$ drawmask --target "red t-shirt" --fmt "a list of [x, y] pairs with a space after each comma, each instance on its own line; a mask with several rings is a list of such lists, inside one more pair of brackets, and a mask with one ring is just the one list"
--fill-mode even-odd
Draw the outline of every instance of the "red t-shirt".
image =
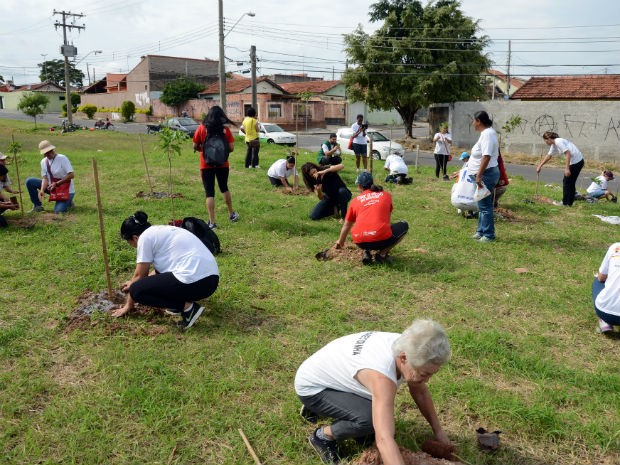
[[390, 221], [393, 208], [392, 199], [389, 193], [384, 191], [378, 192], [373, 192], [370, 190], [366, 190], [352, 200], [348, 208], [345, 221], [354, 222], [351, 232], [352, 239], [354, 243], [375, 242], [385, 240], [391, 237], [392, 233]]
[[[194, 143], [202, 145], [206, 139], [207, 135], [207, 131], [205, 125], [201, 124], [196, 131], [193, 138]], [[205, 162], [204, 157], [202, 151], [200, 153], [200, 169], [223, 168], [229, 168], [229, 163], [228, 159], [223, 165], [217, 165], [217, 166], [208, 164]], [[232, 133], [229, 128], [225, 126], [224, 129], [224, 133], [226, 140], [230, 143], [234, 143], [234, 137]]]

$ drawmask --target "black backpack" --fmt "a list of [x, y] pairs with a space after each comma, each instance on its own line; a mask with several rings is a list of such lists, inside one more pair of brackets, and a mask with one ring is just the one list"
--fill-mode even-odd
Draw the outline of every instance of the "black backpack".
[[216, 166], [223, 165], [228, 160], [230, 151], [228, 142], [223, 134], [219, 135], [208, 136], [208, 135], [202, 146], [204, 160], [208, 164]]
[[216, 234], [208, 225], [204, 220], [193, 217], [187, 217], [182, 220], [181, 227], [191, 232], [201, 240], [205, 245], [214, 255], [219, 254], [221, 250], [219, 238]]

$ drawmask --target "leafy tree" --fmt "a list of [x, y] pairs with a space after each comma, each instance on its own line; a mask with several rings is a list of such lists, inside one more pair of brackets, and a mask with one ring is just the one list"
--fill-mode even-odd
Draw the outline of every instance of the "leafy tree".
[[[39, 76], [41, 82], [51, 82], [65, 88], [64, 60], [58, 59], [44, 61], [37, 65], [41, 70]], [[83, 87], [84, 74], [81, 70], [77, 69], [73, 63], [69, 62], [69, 78], [71, 86], [78, 87]]]
[[36, 129], [36, 119], [38, 115], [43, 114], [46, 107], [50, 101], [49, 97], [39, 93], [25, 93], [20, 99], [16, 108], [21, 111], [27, 115], [34, 118], [35, 127]]
[[132, 121], [135, 114], [136, 110], [135, 104], [131, 101], [124, 101], [121, 106], [121, 113], [125, 122], [127, 122]]
[[204, 85], [198, 83], [186, 77], [182, 76], [165, 84], [160, 100], [164, 104], [178, 109], [183, 103], [190, 99], [196, 98], [198, 93], [199, 92], [204, 89]]
[[356, 101], [364, 101], [370, 109], [391, 110], [396, 109], [405, 123], [407, 136], [412, 136], [412, 126], [415, 114], [419, 109], [432, 103], [451, 102], [485, 96], [480, 76], [491, 64], [482, 51], [489, 41], [487, 36], [477, 36], [479, 23], [461, 13], [459, 0], [443, 0], [431, 1], [425, 7], [417, 0], [382, 0], [371, 5], [369, 15], [372, 22], [383, 21], [383, 25], [371, 35], [364, 33], [360, 25], [353, 33], [345, 35], [345, 49], [352, 67], [345, 71], [343, 78], [349, 98]]
[[169, 196], [171, 200], [171, 209], [172, 219], [174, 219], [174, 198], [173, 187], [172, 164], [172, 160], [174, 155], [180, 156], [183, 144], [190, 138], [182, 131], [173, 130], [164, 126], [158, 134], [159, 140], [159, 147], [167, 157], [169, 166]]

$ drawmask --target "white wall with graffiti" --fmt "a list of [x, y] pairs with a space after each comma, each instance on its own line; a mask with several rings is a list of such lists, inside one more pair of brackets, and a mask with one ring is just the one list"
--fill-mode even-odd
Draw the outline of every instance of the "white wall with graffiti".
[[[556, 132], [560, 137], [568, 139], [575, 143], [587, 158], [604, 161], [620, 161], [620, 101], [488, 101], [483, 102], [458, 102], [449, 105], [450, 111], [449, 123], [453, 139], [460, 147], [471, 147], [476, 141], [479, 135], [472, 127], [473, 114], [480, 110], [486, 111], [494, 121], [494, 128], [502, 134], [503, 151], [507, 153], [516, 152], [539, 156], [548, 150], [542, 139], [542, 134], [548, 130]], [[501, 129], [509, 119], [518, 116], [522, 121], [509, 133]]]

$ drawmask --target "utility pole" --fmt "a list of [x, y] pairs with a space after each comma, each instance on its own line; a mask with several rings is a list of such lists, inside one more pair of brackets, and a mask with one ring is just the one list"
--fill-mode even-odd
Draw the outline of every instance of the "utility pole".
[[62, 22], [56, 21], [54, 25], [57, 30], [59, 26], [63, 28], [63, 46], [61, 46], [61, 53], [64, 57], [65, 78], [67, 117], [70, 125], [72, 122], [72, 108], [70, 96], [71, 92], [69, 65], [68, 57], [75, 57], [77, 54], [77, 48], [68, 44], [67, 37], [67, 29], [76, 29], [78, 30], [85, 29], [85, 25], [79, 26], [72, 24], [67, 24], [67, 17], [78, 17], [80, 18], [84, 16], [83, 14], [72, 14], [71, 12], [54, 10], [52, 14], [56, 15], [58, 14], [62, 15]]
[[226, 82], [225, 67], [224, 44], [224, 30], [223, 7], [223, 0], [218, 0], [219, 29], [219, 82], [220, 104], [221, 107], [225, 113], [227, 112], [226, 103]]
[[508, 43], [508, 48], [507, 69], [507, 77], [506, 90], [507, 88], [505, 99], [509, 99], [510, 97], [510, 71], [511, 51], [511, 40], [509, 40]]
[[44, 82], [48, 81], [47, 80], [46, 67], [46, 58], [47, 54], [40, 54], [43, 58], [43, 64], [42, 71], [44, 78]]
[[256, 110], [258, 115], [257, 92], [257, 88], [256, 65], [256, 47], [252, 44], [250, 51], [251, 73], [252, 97], [252, 107]]

